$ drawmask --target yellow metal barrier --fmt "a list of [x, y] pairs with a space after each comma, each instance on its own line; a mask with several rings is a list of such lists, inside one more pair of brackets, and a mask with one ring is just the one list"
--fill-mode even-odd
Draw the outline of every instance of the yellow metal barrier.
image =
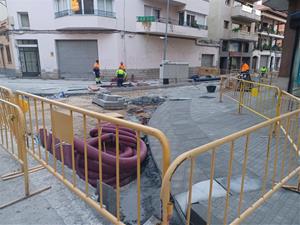
[[8, 88], [1, 86], [0, 87], [0, 99], [7, 100], [5, 101], [13, 102], [14, 100], [14, 95], [12, 91]]
[[[27, 135], [29, 139], [27, 151], [40, 163], [45, 167], [66, 186], [88, 204], [99, 212], [103, 216], [113, 224], [123, 224], [121, 220], [120, 201], [121, 190], [120, 177], [120, 156], [121, 152], [120, 147], [120, 129], [125, 128], [134, 130], [135, 134], [137, 162], [136, 169], [137, 197], [131, 201], [137, 201], [136, 216], [136, 223], [141, 225], [141, 144], [140, 137], [142, 133], [155, 137], [160, 142], [163, 157], [162, 166], [164, 175], [167, 170], [170, 162], [170, 149], [168, 141], [164, 134], [160, 131], [156, 129], [138, 124], [115, 118], [66, 104], [23, 92], [17, 90], [16, 95], [16, 102], [23, 101], [27, 102], [28, 108], [28, 113], [24, 112], [27, 128]], [[110, 123], [115, 126], [115, 138], [114, 143], [116, 150], [116, 163], [115, 174], [116, 180], [115, 184], [116, 196], [116, 213], [113, 213], [106, 209], [103, 200], [103, 182], [104, 178], [103, 173], [103, 162], [102, 155], [103, 141], [101, 138], [102, 124], [106, 122]], [[100, 203], [91, 198], [91, 188], [89, 182], [89, 169], [92, 163], [88, 158], [88, 130], [97, 127], [98, 137], [98, 155], [95, 161], [99, 166], [98, 172], [96, 172], [99, 183]], [[84, 143], [83, 172], [83, 181], [80, 182], [77, 173], [74, 141], [76, 137], [82, 139]], [[63, 144], [71, 146], [71, 164], [68, 170], [65, 164]], [[52, 131], [52, 146], [47, 147], [47, 134]], [[45, 143], [43, 147], [41, 142]]]
[[[172, 191], [175, 196], [175, 201], [177, 201], [176, 194], [181, 192], [185, 193], [183, 199], [186, 204], [183, 207], [183, 213], [186, 217], [186, 224], [190, 225], [192, 203], [199, 202], [207, 208], [207, 213], [206, 220], [207, 224], [212, 224], [212, 215], [220, 220], [213, 223], [232, 224], [239, 224], [267, 200], [294, 176], [299, 175], [299, 180], [297, 190], [300, 191], [300, 173], [299, 156], [300, 134], [299, 124], [300, 120], [300, 109], [275, 118], [271, 119], [249, 128], [199, 147], [186, 152], [175, 159], [170, 166], [164, 177], [162, 185], [161, 194], [163, 209], [163, 224], [166, 225], [172, 220], [171, 210], [173, 203], [170, 199], [170, 195], [172, 188], [184, 183], [183, 180], [186, 176], [188, 185], [175, 193]], [[207, 199], [198, 200], [194, 190], [193, 184], [208, 179], [209, 187], [203, 187], [200, 191], [208, 193]], [[256, 189], [258, 190], [246, 192], [248, 175], [254, 173], [262, 185]], [[218, 184], [213, 180], [219, 178], [223, 178], [225, 189], [224, 195], [213, 199], [214, 194], [214, 187]], [[180, 177], [179, 182], [172, 182], [172, 178], [176, 176], [176, 172], [185, 168], [184, 173], [180, 173]], [[297, 143], [298, 149], [298, 154], [296, 154], [291, 144], [288, 140], [288, 136], [292, 138], [294, 143]], [[231, 183], [235, 182], [234, 187], [239, 190], [239, 194], [231, 194]], [[244, 202], [245, 197], [252, 200], [252, 202]], [[273, 133], [275, 126], [276, 128], [275, 133]]]
[[[29, 172], [28, 168], [27, 155], [25, 141], [25, 123], [22, 111], [18, 106], [2, 99], [0, 99], [0, 136], [1, 142], [0, 144], [4, 150], [12, 156], [21, 166], [22, 175], [24, 178], [24, 197], [18, 199], [5, 204], [0, 205], [0, 209], [2, 209], [16, 203], [28, 198], [50, 188], [42, 189], [35, 192], [30, 192], [29, 185]], [[2, 176], [2, 180], [6, 180], [7, 177], [10, 177], [10, 174], [6, 176]], [[9, 98], [13, 96], [7, 95], [5, 97]], [[9, 89], [6, 93], [10, 94]]]
[[224, 96], [228, 97], [235, 101], [239, 104], [238, 112], [241, 113], [243, 107], [244, 108], [252, 112], [265, 119], [273, 118], [280, 115], [279, 108], [279, 104], [281, 95], [281, 91], [278, 87], [265, 84], [248, 81], [234, 77], [227, 77], [223, 76], [221, 79], [220, 97], [220, 101], [222, 101]]

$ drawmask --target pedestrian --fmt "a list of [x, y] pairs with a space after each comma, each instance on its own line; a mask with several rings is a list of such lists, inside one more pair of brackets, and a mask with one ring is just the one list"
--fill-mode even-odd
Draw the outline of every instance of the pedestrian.
[[96, 61], [93, 67], [93, 72], [94, 70], [96, 84], [101, 84], [100, 77], [100, 67], [99, 60], [96, 60]]
[[118, 87], [122, 87], [123, 85], [124, 79], [126, 79], [127, 75], [125, 71], [124, 70], [119, 68], [116, 72], [117, 81], [117, 85]]
[[126, 72], [126, 67], [124, 63], [122, 62], [120, 62], [119, 69], [121, 69]]

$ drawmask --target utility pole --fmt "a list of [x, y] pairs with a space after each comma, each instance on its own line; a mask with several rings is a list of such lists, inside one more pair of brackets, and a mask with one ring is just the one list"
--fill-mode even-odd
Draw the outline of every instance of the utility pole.
[[167, 16], [165, 23], [165, 28], [164, 43], [164, 47], [163, 62], [166, 62], [167, 57], [167, 53], [168, 37], [168, 32], [169, 16], [170, 0], [167, 0], [167, 13], [166, 18]]

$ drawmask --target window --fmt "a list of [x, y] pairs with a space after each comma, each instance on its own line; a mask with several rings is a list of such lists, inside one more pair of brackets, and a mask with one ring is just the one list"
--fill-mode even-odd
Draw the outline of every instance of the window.
[[213, 63], [214, 55], [212, 54], [202, 54], [201, 66], [204, 67], [213, 67]]
[[84, 14], [94, 14], [94, 0], [85, 0], [83, 1], [84, 5]]
[[229, 21], [224, 20], [224, 28], [227, 29], [229, 28]]
[[229, 42], [225, 40], [222, 42], [222, 51], [226, 52], [227, 51], [228, 51]]
[[59, 12], [66, 10], [67, 10], [67, 0], [56, 0], [56, 11]]
[[27, 39], [29, 40], [17, 40], [17, 44], [20, 45], [36, 45], [37, 44], [37, 40], [33, 40]]
[[150, 6], [144, 6], [144, 15], [147, 16], [153, 16], [157, 19], [161, 18], [160, 17], [160, 9], [155, 8]]
[[243, 52], [249, 52], [249, 43], [244, 43]]
[[195, 15], [187, 14], [187, 22], [186, 20], [187, 26], [192, 26], [192, 27], [196, 25], [197, 25], [196, 18], [195, 20]]
[[183, 26], [184, 24], [184, 12], [179, 12], [179, 25]]
[[113, 10], [113, 5], [112, 0], [98, 0], [98, 9], [101, 10], [109, 12], [112, 12]]
[[239, 42], [231, 42], [229, 46], [229, 51], [234, 52], [241, 52], [241, 43]]
[[19, 18], [19, 22], [20, 28], [29, 28], [30, 26], [28, 13], [26, 12], [19, 12], [18, 14]]
[[197, 13], [196, 20], [197, 24], [202, 25], [206, 25], [206, 15], [198, 14]]
[[11, 54], [9, 46], [8, 45], [5, 47], [6, 49], [7, 60], [8, 64], [11, 64], [12, 62]]

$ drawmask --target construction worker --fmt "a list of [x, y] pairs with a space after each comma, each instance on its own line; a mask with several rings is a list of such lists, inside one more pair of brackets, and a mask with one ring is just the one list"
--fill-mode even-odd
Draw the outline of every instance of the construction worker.
[[260, 69], [261, 77], [263, 77], [267, 74], [268, 70], [266, 66], [264, 66]]
[[127, 76], [126, 72], [122, 69], [119, 68], [116, 72], [117, 81], [117, 85], [118, 87], [122, 87], [123, 85], [123, 83]]
[[96, 60], [95, 64], [93, 66], [93, 72], [94, 70], [96, 84], [101, 84], [100, 77], [100, 67], [99, 60]]
[[250, 69], [249, 65], [245, 62], [244, 62], [241, 68], [241, 78], [245, 80], [251, 81], [250, 72], [249, 74]]
[[126, 67], [124, 63], [122, 62], [120, 62], [119, 69], [121, 69], [125, 71], [126, 73]]
[[241, 72], [244, 73], [248, 73], [250, 69], [249, 65], [245, 62], [244, 62], [241, 68]]

